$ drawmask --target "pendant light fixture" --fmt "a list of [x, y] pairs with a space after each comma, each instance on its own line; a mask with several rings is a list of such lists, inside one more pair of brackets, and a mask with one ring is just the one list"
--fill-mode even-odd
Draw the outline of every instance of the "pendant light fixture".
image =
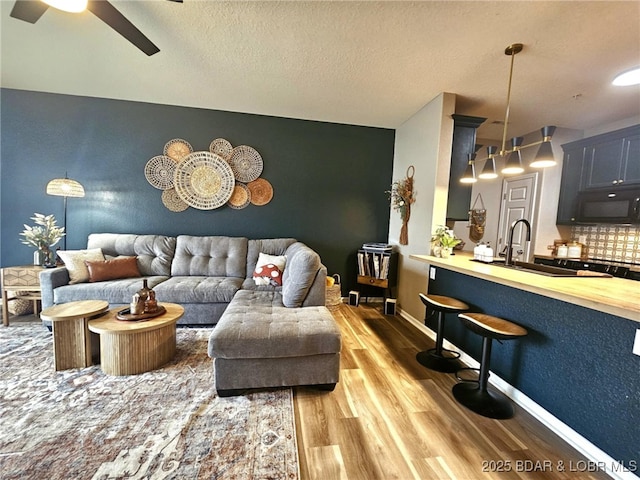
[[543, 141], [533, 161], [528, 165], [533, 168], [545, 168], [557, 165], [557, 163], [554, 156], [551, 144], [551, 140], [556, 128], [555, 126], [544, 126], [541, 130]]
[[523, 172], [522, 162], [520, 150], [523, 141], [523, 137], [515, 137], [511, 139], [512, 143], [512, 151], [510, 152], [505, 165], [501, 171], [504, 174], [518, 174]]
[[468, 163], [467, 167], [463, 176], [460, 180], [461, 183], [469, 184], [477, 182], [477, 179], [475, 174], [474, 155], [472, 154], [468, 154]]
[[[543, 168], [556, 165], [551, 146], [551, 139], [556, 127], [552, 126], [547, 126], [541, 129], [542, 140], [523, 145], [523, 137], [512, 137], [511, 142], [511, 148], [507, 150], [507, 138], [511, 104], [511, 97], [514, 61], [515, 56], [522, 51], [524, 47], [522, 43], [514, 43], [505, 48], [504, 54], [511, 57], [510, 64], [506, 104], [502, 136], [501, 149], [496, 155], [497, 146], [487, 146], [488, 157], [483, 169], [478, 178], [483, 179], [490, 179], [497, 178], [495, 159], [498, 156], [506, 159], [504, 167], [501, 171], [502, 174], [509, 175], [522, 173], [525, 169], [522, 165], [521, 150], [530, 147], [540, 145], [539, 151], [529, 166], [533, 168]], [[475, 158], [470, 160], [464, 175], [460, 182], [465, 183], [473, 183], [477, 181], [474, 168]]]
[[478, 178], [483, 179], [493, 179], [498, 177], [498, 174], [496, 172], [495, 160], [495, 156], [497, 151], [497, 146], [492, 145], [487, 147], [488, 157], [486, 161], [482, 171], [478, 176]]

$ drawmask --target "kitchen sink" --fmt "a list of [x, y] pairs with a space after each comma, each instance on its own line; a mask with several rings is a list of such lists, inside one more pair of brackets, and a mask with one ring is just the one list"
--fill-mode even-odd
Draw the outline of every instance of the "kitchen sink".
[[509, 268], [554, 277], [593, 277], [608, 278], [612, 276], [608, 274], [584, 270], [572, 270], [559, 267], [538, 264], [534, 263], [519, 261], [514, 261], [513, 264], [508, 266], [503, 263], [494, 263], [494, 265], [498, 265], [505, 268]]
[[551, 266], [519, 261], [514, 261], [513, 264], [508, 266], [503, 263], [500, 264], [502, 267], [531, 272], [548, 276], [565, 277], [577, 277], [577, 271]]

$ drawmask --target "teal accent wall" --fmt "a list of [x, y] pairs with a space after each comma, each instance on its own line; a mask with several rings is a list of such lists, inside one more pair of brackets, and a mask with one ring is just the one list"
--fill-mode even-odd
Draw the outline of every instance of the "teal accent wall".
[[[32, 248], [20, 243], [19, 234], [34, 212], [55, 215], [61, 225], [63, 217], [63, 198], [45, 195], [45, 186], [50, 179], [67, 175], [83, 183], [86, 197], [68, 199], [67, 230], [67, 249], [84, 248], [88, 233], [99, 232], [246, 236], [252, 238], [295, 237], [317, 250], [330, 273], [339, 273], [343, 279], [343, 295], [355, 285], [355, 252], [364, 242], [387, 241], [390, 211], [386, 192], [392, 182], [394, 130], [126, 101], [1, 89], [0, 265], [6, 266], [32, 263]], [[175, 137], [189, 141], [196, 151], [208, 150], [211, 140], [222, 137], [235, 145], [250, 145], [260, 153], [264, 161], [263, 177], [274, 186], [274, 198], [268, 205], [237, 210], [226, 207], [205, 211], [192, 208], [180, 213], [172, 212], [163, 205], [160, 191], [149, 184], [144, 175], [144, 166], [150, 158], [162, 154], [165, 143]]]

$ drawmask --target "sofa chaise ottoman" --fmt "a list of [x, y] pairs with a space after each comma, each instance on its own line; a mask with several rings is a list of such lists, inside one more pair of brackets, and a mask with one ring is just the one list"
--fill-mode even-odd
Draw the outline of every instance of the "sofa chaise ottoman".
[[208, 347], [208, 352], [214, 363], [214, 381], [217, 394], [222, 397], [240, 394], [248, 389], [272, 387], [299, 386], [310, 386], [332, 391], [339, 379], [341, 336], [339, 329], [329, 310], [323, 306], [314, 306], [291, 308], [284, 306], [282, 292], [242, 290], [236, 294], [210, 335]]

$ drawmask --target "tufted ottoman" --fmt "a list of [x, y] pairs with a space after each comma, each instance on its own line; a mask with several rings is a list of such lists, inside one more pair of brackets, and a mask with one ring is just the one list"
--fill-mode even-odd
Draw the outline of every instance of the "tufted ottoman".
[[284, 306], [280, 292], [241, 290], [235, 296], [223, 314], [209, 338], [208, 353], [214, 363], [215, 387], [220, 397], [240, 394], [244, 389], [306, 385], [313, 385], [326, 390], [333, 390], [339, 379], [341, 336], [339, 329], [329, 310], [323, 306], [289, 308]]

